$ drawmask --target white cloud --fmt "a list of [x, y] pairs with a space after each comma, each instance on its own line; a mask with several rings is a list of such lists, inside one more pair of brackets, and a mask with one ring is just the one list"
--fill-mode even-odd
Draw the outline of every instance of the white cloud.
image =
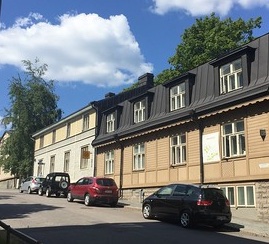
[[222, 0], [224, 1], [218, 0], [193, 0], [189, 1], [181, 0], [153, 0], [154, 4], [152, 11], [158, 14], [163, 15], [171, 11], [183, 11], [193, 16], [207, 15], [214, 12], [222, 16], [227, 15], [231, 9], [235, 6], [239, 6], [246, 9], [249, 9], [257, 7], [265, 7], [269, 8], [269, 0]]
[[53, 25], [43, 18], [43, 16], [37, 13], [32, 13], [26, 18], [17, 19], [15, 23], [12, 27], [0, 30], [0, 65], [10, 64], [21, 68], [23, 59], [33, 61], [37, 58], [43, 63], [48, 64], [47, 78], [63, 82], [73, 82], [80, 81], [98, 86], [116, 86], [135, 81], [141, 75], [147, 72], [152, 72], [152, 64], [146, 62], [137, 42], [131, 31], [127, 20], [124, 15], [111, 16], [107, 19], [102, 18], [96, 14], [84, 14], [74, 15], [66, 14], [59, 17], [59, 24]]

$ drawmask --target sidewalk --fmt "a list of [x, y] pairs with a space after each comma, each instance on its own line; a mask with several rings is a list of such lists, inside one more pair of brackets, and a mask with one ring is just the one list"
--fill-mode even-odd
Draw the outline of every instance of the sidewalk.
[[[268, 237], [269, 237], [269, 224], [264, 223], [257, 221], [245, 219], [244, 218], [232, 217], [232, 219], [231, 223], [225, 225], [225, 227], [238, 231], [250, 234], [255, 236]], [[136, 209], [140, 211], [142, 211], [142, 204], [136, 199], [132, 200], [120, 199], [118, 204], [127, 208], [131, 208]]]

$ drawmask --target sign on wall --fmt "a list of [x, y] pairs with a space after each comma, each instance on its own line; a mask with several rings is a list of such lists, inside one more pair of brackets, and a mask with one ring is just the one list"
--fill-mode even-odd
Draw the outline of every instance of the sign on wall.
[[219, 161], [220, 159], [219, 140], [219, 132], [216, 132], [214, 133], [203, 135], [202, 144], [203, 142], [203, 159], [204, 163], [213, 162]]

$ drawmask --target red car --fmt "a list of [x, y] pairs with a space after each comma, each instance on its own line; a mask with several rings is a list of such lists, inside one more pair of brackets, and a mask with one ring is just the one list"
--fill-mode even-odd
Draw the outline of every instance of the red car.
[[118, 188], [114, 180], [110, 178], [98, 177], [84, 177], [80, 179], [75, 183], [71, 183], [68, 190], [67, 199], [68, 202], [72, 202], [75, 199], [84, 200], [85, 205], [87, 206], [97, 204], [99, 203], [104, 204], [108, 204], [111, 206], [116, 206], [118, 202]]

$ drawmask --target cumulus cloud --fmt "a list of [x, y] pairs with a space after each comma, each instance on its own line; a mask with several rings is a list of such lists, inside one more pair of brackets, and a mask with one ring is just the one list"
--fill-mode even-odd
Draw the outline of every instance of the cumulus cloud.
[[0, 34], [0, 65], [8, 64], [23, 68], [21, 60], [28, 60], [33, 61], [37, 58], [43, 63], [48, 64], [48, 70], [46, 74], [46, 78], [56, 80], [62, 82], [74, 82], [78, 81], [99, 86], [115, 86], [132, 83], [141, 75], [147, 72], [152, 72], [153, 68], [152, 64], [146, 62], [144, 57], [135, 38], [130, 29], [127, 19], [124, 15], [111, 16], [107, 19], [102, 18], [96, 14], [66, 14], [59, 17], [57, 24], [52, 24], [48, 21], [39, 13], [31, 13], [29, 16], [17, 19], [12, 27], [6, 28], [2, 27]]
[[151, 10], [157, 14], [163, 15], [171, 11], [183, 11], [190, 15], [194, 16], [207, 15], [214, 12], [222, 16], [227, 15], [233, 7], [238, 6], [243, 7], [241, 8], [249, 9], [257, 7], [265, 7], [269, 8], [269, 4], [268, 0], [226, 0], [222, 1], [216, 0], [193, 0], [189, 1], [181, 0], [153, 0], [154, 4]]

